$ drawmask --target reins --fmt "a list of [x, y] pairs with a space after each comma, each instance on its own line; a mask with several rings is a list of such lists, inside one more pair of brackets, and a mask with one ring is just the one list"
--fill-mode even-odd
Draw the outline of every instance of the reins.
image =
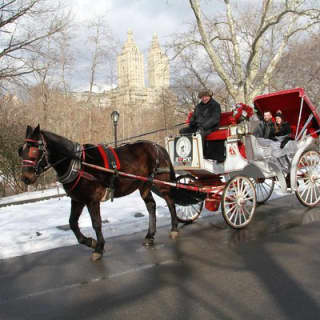
[[[42, 139], [38, 140], [27, 138], [23, 141], [33, 143], [37, 145], [37, 147], [30, 147], [29, 153], [33, 152], [36, 154], [39, 150], [43, 151], [41, 157], [37, 162], [33, 160], [23, 160], [22, 167], [32, 167], [35, 171], [36, 175], [39, 177], [50, 169], [65, 161], [70, 159], [70, 156], [67, 156], [59, 160], [54, 163], [50, 164], [48, 160], [48, 154], [46, 142], [41, 132], [40, 137]], [[120, 143], [128, 141], [152, 134], [169, 130], [176, 128], [185, 124], [184, 122], [168, 128], [163, 128], [147, 132], [116, 141]], [[74, 155], [77, 155], [79, 153], [84, 152], [88, 150], [97, 148], [97, 145], [92, 146], [81, 149], [83, 150], [73, 152]], [[42, 169], [40, 173], [40, 164], [43, 158], [45, 158], [47, 163], [48, 164], [44, 167]], [[109, 142], [104, 145], [113, 145], [115, 142]], [[84, 161], [80, 162], [86, 165]], [[31, 149], [35, 148], [36, 150]]]

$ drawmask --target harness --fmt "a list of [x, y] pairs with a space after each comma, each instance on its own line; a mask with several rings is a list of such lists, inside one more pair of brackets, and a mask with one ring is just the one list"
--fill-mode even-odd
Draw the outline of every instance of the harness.
[[[32, 159], [37, 159], [38, 156], [40, 151], [42, 151], [41, 157], [38, 161], [34, 160], [23, 160], [22, 168], [23, 167], [30, 167], [34, 169], [36, 176], [38, 176], [49, 169], [51, 167], [49, 164], [48, 159], [48, 155], [47, 146], [45, 141], [43, 138], [42, 134], [40, 135], [41, 139], [40, 140], [36, 140], [28, 138], [25, 139], [25, 142], [30, 142], [36, 145], [37, 146], [30, 146], [28, 156]], [[45, 158], [47, 165], [43, 167], [39, 166], [43, 160]]]
[[106, 147], [108, 146], [101, 144], [97, 146], [97, 148], [104, 163], [104, 167], [107, 169], [113, 169], [114, 171], [113, 175], [111, 176], [109, 188], [106, 188], [106, 191], [101, 201], [105, 201], [109, 199], [110, 197], [111, 201], [113, 201], [115, 188], [114, 185], [115, 181], [118, 177], [118, 170], [120, 170], [120, 161], [117, 154], [114, 149], [110, 146]]

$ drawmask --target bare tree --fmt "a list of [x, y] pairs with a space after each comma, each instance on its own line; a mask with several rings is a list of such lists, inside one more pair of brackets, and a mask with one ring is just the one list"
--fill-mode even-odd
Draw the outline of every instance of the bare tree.
[[224, 0], [225, 13], [219, 16], [208, 18], [202, 12], [199, 0], [189, 0], [190, 5], [196, 19], [197, 30], [193, 27], [180, 41], [178, 51], [182, 52], [191, 46], [203, 48], [207, 54], [213, 70], [223, 83], [228, 93], [234, 101], [251, 102], [254, 96], [263, 92], [268, 88], [273, 75], [291, 39], [300, 34], [311, 29], [320, 22], [320, 16], [319, 3], [311, 0], [290, 0], [280, 1], [266, 0], [254, 2], [241, 1], [242, 7], [238, 7], [229, 0]]
[[320, 51], [320, 37], [317, 32], [308, 38], [290, 45], [288, 51], [283, 56], [275, 73], [272, 78], [272, 89], [276, 90], [288, 88], [303, 87], [306, 91], [312, 102], [317, 106], [320, 100], [320, 63], [319, 59]]
[[69, 21], [68, 16], [59, 3], [46, 0], [10, 0], [10, 1], [0, 1], [0, 31], [1, 37], [0, 60], [0, 85], [4, 87], [4, 81], [12, 81], [34, 72], [37, 67], [36, 61], [41, 48], [42, 41], [60, 32], [65, 28]]
[[[107, 73], [107, 68], [108, 66], [112, 74], [113, 69], [110, 63], [110, 59], [113, 63], [115, 61], [114, 57], [116, 47], [114, 38], [112, 33], [106, 21], [104, 16], [96, 16], [88, 22], [88, 25], [87, 25], [89, 33], [88, 38], [88, 50], [90, 53], [90, 74], [88, 98], [88, 102], [90, 101], [93, 91], [94, 86], [96, 85], [99, 77], [98, 73], [102, 71]], [[105, 81], [105, 75], [101, 78]]]

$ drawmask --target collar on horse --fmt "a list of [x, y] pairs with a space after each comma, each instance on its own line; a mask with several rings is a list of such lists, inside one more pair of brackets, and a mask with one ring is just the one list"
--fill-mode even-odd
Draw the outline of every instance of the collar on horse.
[[[81, 164], [85, 159], [86, 155], [85, 150], [79, 143], [75, 143], [74, 152], [77, 156], [77, 158], [71, 160], [69, 167], [66, 173], [62, 176], [58, 177], [59, 182], [63, 184], [70, 183], [74, 181], [74, 183], [69, 191], [70, 192], [74, 190], [78, 184], [81, 178], [84, 178], [92, 181], [97, 179], [94, 176], [81, 169]], [[108, 146], [101, 144], [96, 146], [104, 163], [104, 168], [111, 168], [115, 170], [115, 174], [112, 176], [109, 188], [109, 191], [111, 191], [111, 199], [113, 199], [114, 187], [114, 181], [117, 176], [117, 172], [120, 168], [120, 161], [118, 156], [114, 149], [110, 146], [106, 147]]]

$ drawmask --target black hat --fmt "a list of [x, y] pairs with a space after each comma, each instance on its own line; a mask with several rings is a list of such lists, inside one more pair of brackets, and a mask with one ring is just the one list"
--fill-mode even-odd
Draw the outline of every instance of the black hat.
[[200, 99], [205, 96], [213, 97], [211, 96], [213, 96], [213, 92], [210, 90], [203, 90], [198, 93], [198, 98]]

